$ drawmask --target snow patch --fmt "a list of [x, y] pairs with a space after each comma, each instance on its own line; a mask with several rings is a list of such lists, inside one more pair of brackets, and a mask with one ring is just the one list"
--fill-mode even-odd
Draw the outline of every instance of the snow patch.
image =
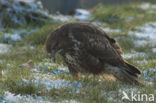
[[32, 82], [38, 87], [39, 85], [43, 84], [46, 89], [49, 90], [53, 88], [71, 88], [69, 87], [73, 88], [72, 87], [79, 89], [78, 88], [82, 86], [82, 83], [75, 81], [71, 82], [67, 80], [63, 79], [58, 79], [60, 78], [55, 75], [57, 75], [67, 73], [69, 72], [67, 68], [63, 66], [59, 66], [57, 67], [55, 63], [50, 63], [50, 61], [46, 59], [44, 61], [39, 63], [40, 64], [35, 64], [34, 68], [32, 70], [33, 74], [32, 75], [34, 78], [31, 80], [23, 79], [23, 81], [27, 83]]
[[127, 53], [122, 55], [122, 57], [127, 59], [132, 58], [141, 57], [145, 57], [147, 54], [143, 52], [137, 52], [133, 51], [132, 53]]
[[38, 28], [35, 28], [31, 30], [19, 29], [21, 30], [16, 29], [18, 30], [12, 29], [11, 29], [9, 33], [5, 33], [4, 31], [4, 34], [0, 36], [0, 39], [3, 43], [4, 42], [10, 43], [15, 42], [20, 40], [26, 36], [27, 36], [32, 33], [38, 30]]
[[156, 9], [156, 5], [155, 5], [148, 3], [141, 3], [143, 4], [139, 5], [139, 9], [140, 8], [144, 10], [146, 10], [150, 8], [155, 9]]
[[156, 22], [152, 22], [148, 23], [142, 26], [136, 28], [140, 30], [137, 31], [129, 32], [129, 35], [133, 35], [137, 37], [139, 39], [147, 39], [156, 40]]
[[150, 7], [150, 3], [144, 3], [140, 5], [140, 8], [144, 10], [148, 9]]
[[56, 14], [58, 15], [51, 15], [50, 17], [55, 21], [59, 21], [63, 22], [63, 23], [71, 21], [69, 22], [71, 22], [75, 20], [72, 16], [67, 16], [60, 14]]
[[24, 95], [26, 96], [19, 95], [21, 94], [16, 95], [8, 91], [7, 90], [4, 94], [4, 100], [3, 98], [2, 103], [51, 103], [49, 100], [51, 99], [49, 98], [38, 96]]
[[19, 0], [17, 1], [29, 2], [34, 2], [36, 0]]
[[72, 16], [80, 21], [87, 21], [91, 20], [90, 15], [91, 17], [91, 13], [87, 10], [83, 9], [76, 9], [76, 12], [74, 16]]
[[[2, 100], [0, 100], [1, 103], [54, 103], [57, 101], [53, 102], [55, 101], [51, 99], [51, 98], [43, 96], [38, 96], [24, 95], [19, 95], [21, 94], [15, 95], [15, 94], [8, 91], [7, 90], [4, 94], [4, 97], [3, 95]], [[56, 102], [61, 103], [81, 103], [75, 100], [61, 100]]]
[[51, 19], [52, 17], [54, 21], [60, 21], [64, 23], [66, 22], [70, 22], [78, 20], [81, 21], [87, 21], [91, 20], [91, 14], [88, 10], [82, 9], [77, 9], [76, 8], [75, 13], [73, 16], [65, 15], [60, 14], [59, 12], [54, 15], [50, 15]]
[[11, 46], [7, 44], [0, 44], [0, 55], [3, 54], [8, 53], [10, 49], [9, 49]]
[[152, 52], [155, 53], [156, 53], [156, 48], [152, 48]]
[[[82, 83], [75, 81], [72, 82], [72, 83], [69, 81], [62, 79], [56, 79], [56, 77], [48, 74], [34, 73], [33, 76], [34, 74], [34, 78], [35, 79], [31, 80], [32, 83], [33, 82], [37, 87], [40, 86], [42, 83], [47, 90], [51, 90], [53, 88], [58, 88], [56, 89], [65, 88], [70, 88], [71, 87], [72, 89], [73, 86], [77, 88], [81, 87], [82, 85]], [[30, 80], [24, 79], [23, 80], [24, 82], [29, 83], [30, 82]]]
[[142, 78], [147, 81], [150, 82], [155, 82], [156, 78], [156, 74], [155, 76], [156, 72], [156, 68], [150, 68], [148, 69], [144, 68], [142, 69], [143, 77]]
[[119, 29], [112, 29], [107, 27], [102, 29], [107, 33], [118, 33], [123, 32]]

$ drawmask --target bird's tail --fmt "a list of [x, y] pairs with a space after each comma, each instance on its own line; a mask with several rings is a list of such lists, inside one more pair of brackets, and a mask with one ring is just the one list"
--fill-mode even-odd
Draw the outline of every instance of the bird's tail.
[[120, 80], [128, 83], [129, 84], [139, 85], [143, 85], [138, 79], [138, 74], [141, 74], [141, 71], [139, 69], [132, 65], [126, 62], [124, 63], [127, 65], [120, 67], [118, 68], [120, 68], [118, 73], [114, 74], [116, 78]]

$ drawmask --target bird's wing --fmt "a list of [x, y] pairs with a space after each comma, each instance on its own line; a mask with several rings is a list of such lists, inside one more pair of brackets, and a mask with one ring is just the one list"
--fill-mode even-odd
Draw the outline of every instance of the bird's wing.
[[113, 47], [110, 40], [108, 40], [108, 38], [103, 35], [100, 35], [88, 33], [82, 33], [79, 35], [74, 35], [78, 37], [75, 37], [80, 40], [80, 41], [84, 43], [85, 47], [85, 48], [88, 52], [89, 53], [90, 53], [96, 57], [97, 57], [103, 61], [108, 63], [112, 65], [117, 65], [124, 64], [124, 62], [121, 56], [118, 52], [117, 49], [113, 48]]
[[[118, 53], [117, 49], [116, 49], [112, 46], [111, 41], [108, 40], [105, 36], [101, 35], [86, 33], [84, 35], [83, 33], [80, 35], [79, 36], [81, 39], [78, 40], [82, 40], [83, 45], [85, 45], [85, 48], [89, 54], [93, 55], [94, 57], [99, 58], [100, 61], [104, 64], [109, 64], [113, 66], [119, 67], [117, 72], [119, 73], [113, 72], [112, 72], [114, 76], [118, 78], [119, 80], [126, 81], [129, 83], [141, 84], [137, 81], [137, 74], [141, 74], [140, 70], [136, 68], [136, 67], [132, 65], [127, 63], [127, 62], [123, 60], [122, 56]], [[113, 71], [115, 71], [114, 69], [116, 68], [114, 68]]]

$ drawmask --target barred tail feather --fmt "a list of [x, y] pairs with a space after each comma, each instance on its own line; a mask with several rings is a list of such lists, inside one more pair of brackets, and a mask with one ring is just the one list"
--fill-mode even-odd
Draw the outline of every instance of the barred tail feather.
[[128, 71], [130, 70], [126, 70], [130, 68], [120, 68], [119, 73], [118, 74], [114, 74], [115, 77], [121, 81], [125, 82], [129, 84], [138, 85], [144, 85], [140, 82], [139, 81], [137, 75], [138, 74], [133, 74], [130, 72]]
[[[105, 64], [105, 72], [109, 74], [113, 74], [117, 79], [121, 81], [129, 84], [142, 85], [144, 85], [140, 82], [139, 82], [137, 74], [139, 74], [139, 71], [138, 71], [134, 69], [135, 67], [129, 64], [128, 65], [130, 66], [123, 65], [125, 66], [114, 66], [107, 64]], [[133, 69], [131, 68], [129, 67], [133, 67]]]

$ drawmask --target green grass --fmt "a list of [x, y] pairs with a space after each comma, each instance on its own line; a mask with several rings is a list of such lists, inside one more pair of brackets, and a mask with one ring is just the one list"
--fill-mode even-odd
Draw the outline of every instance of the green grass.
[[[93, 13], [93, 17], [95, 20], [99, 20], [99, 21], [108, 23], [111, 28], [118, 28], [124, 30], [124, 31], [131, 30], [135, 29], [135, 26], [138, 26], [147, 22], [148, 22], [152, 21], [151, 22], [156, 20], [155, 17], [156, 19], [156, 13], [150, 14], [149, 13], [149, 9], [145, 10], [141, 9], [142, 8], [137, 7], [140, 3], [134, 3], [130, 4], [117, 5], [111, 6], [105, 6], [101, 4], [97, 5], [96, 7], [92, 9]], [[132, 20], [127, 21], [128, 18], [131, 18], [132, 16]]]
[[23, 41], [22, 39], [21, 43], [20, 41], [19, 44], [26, 44], [37, 45], [44, 44], [47, 37], [47, 35], [48, 35], [55, 29], [60, 25], [62, 24], [58, 22], [55, 23], [51, 23], [43, 25], [45, 26], [39, 27], [41, 28], [37, 31], [30, 34], [28, 35], [30, 36], [25, 37]]
[[[73, 100], [78, 101], [84, 103], [117, 103], [121, 102], [122, 92], [131, 89], [136, 89], [135, 92], [139, 91], [141, 93], [152, 94], [156, 95], [155, 91], [156, 87], [156, 80], [153, 86], [144, 86], [144, 87], [128, 85], [120, 82], [119, 81], [111, 82], [104, 79], [99, 76], [88, 75], [88, 76], [80, 74], [80, 78], [71, 76], [69, 72], [64, 70], [59, 70], [60, 66], [66, 67], [66, 66], [59, 55], [56, 56], [57, 59], [55, 64], [52, 65], [53, 62], [49, 60], [48, 55], [45, 49], [45, 45], [44, 45], [47, 35], [51, 33], [54, 29], [58, 27], [62, 23], [49, 23], [44, 25], [37, 31], [29, 35], [19, 42], [15, 43], [11, 48], [9, 52], [0, 56], [0, 60], [3, 60], [0, 63], [0, 95], [4, 96], [5, 91], [10, 91], [11, 93], [24, 95], [39, 96], [43, 96], [51, 98], [52, 102], [62, 102], [68, 100]], [[156, 69], [156, 58], [155, 53], [152, 52], [152, 48], [156, 48], [156, 45], [153, 46], [148, 44], [144, 46], [136, 47], [135, 41], [140, 39], [128, 35], [128, 31], [132, 30], [135, 31], [137, 26], [140, 26], [146, 22], [155, 21], [155, 14], [152, 14], [152, 17], [148, 15], [148, 10], [143, 10], [139, 8], [133, 8], [131, 3], [125, 5], [121, 5], [116, 7], [99, 5], [93, 9], [93, 13], [94, 21], [106, 22], [110, 28], [118, 29], [122, 29], [124, 31], [120, 33], [114, 33], [110, 34], [111, 37], [116, 38], [122, 49], [125, 53], [141, 52], [146, 53], [146, 56], [138, 56], [131, 58], [125, 58], [128, 62], [133, 64], [138, 67], [142, 71], [147, 71], [148, 75], [148, 78], [155, 78], [155, 72], [151, 72], [151, 68]], [[53, 88], [49, 91], [45, 88], [44, 84], [39, 82], [37, 86], [33, 80], [34, 80], [37, 73], [38, 73], [46, 77], [50, 76], [52, 80], [64, 80], [70, 82], [71, 84], [76, 81], [77, 83], [70, 87], [64, 88]], [[33, 68], [22, 65], [24, 64], [28, 64], [29, 61], [31, 61], [35, 64]], [[130, 16], [135, 18], [131, 21], [124, 21]], [[145, 74], [138, 78], [144, 81], [145, 77], [144, 78]], [[23, 81], [24, 78], [29, 81], [28, 83]], [[138, 17], [138, 15], [146, 15], [143, 17]], [[142, 63], [136, 61], [144, 62], [144, 60], [148, 63]], [[140, 4], [134, 4], [135, 7]], [[82, 85], [78, 87], [80, 82]], [[129, 103], [129, 101], [125, 101], [125, 103]], [[37, 69], [37, 72], [32, 70]], [[108, 20], [111, 18], [113, 21]], [[8, 29], [7, 32], [11, 29]]]

